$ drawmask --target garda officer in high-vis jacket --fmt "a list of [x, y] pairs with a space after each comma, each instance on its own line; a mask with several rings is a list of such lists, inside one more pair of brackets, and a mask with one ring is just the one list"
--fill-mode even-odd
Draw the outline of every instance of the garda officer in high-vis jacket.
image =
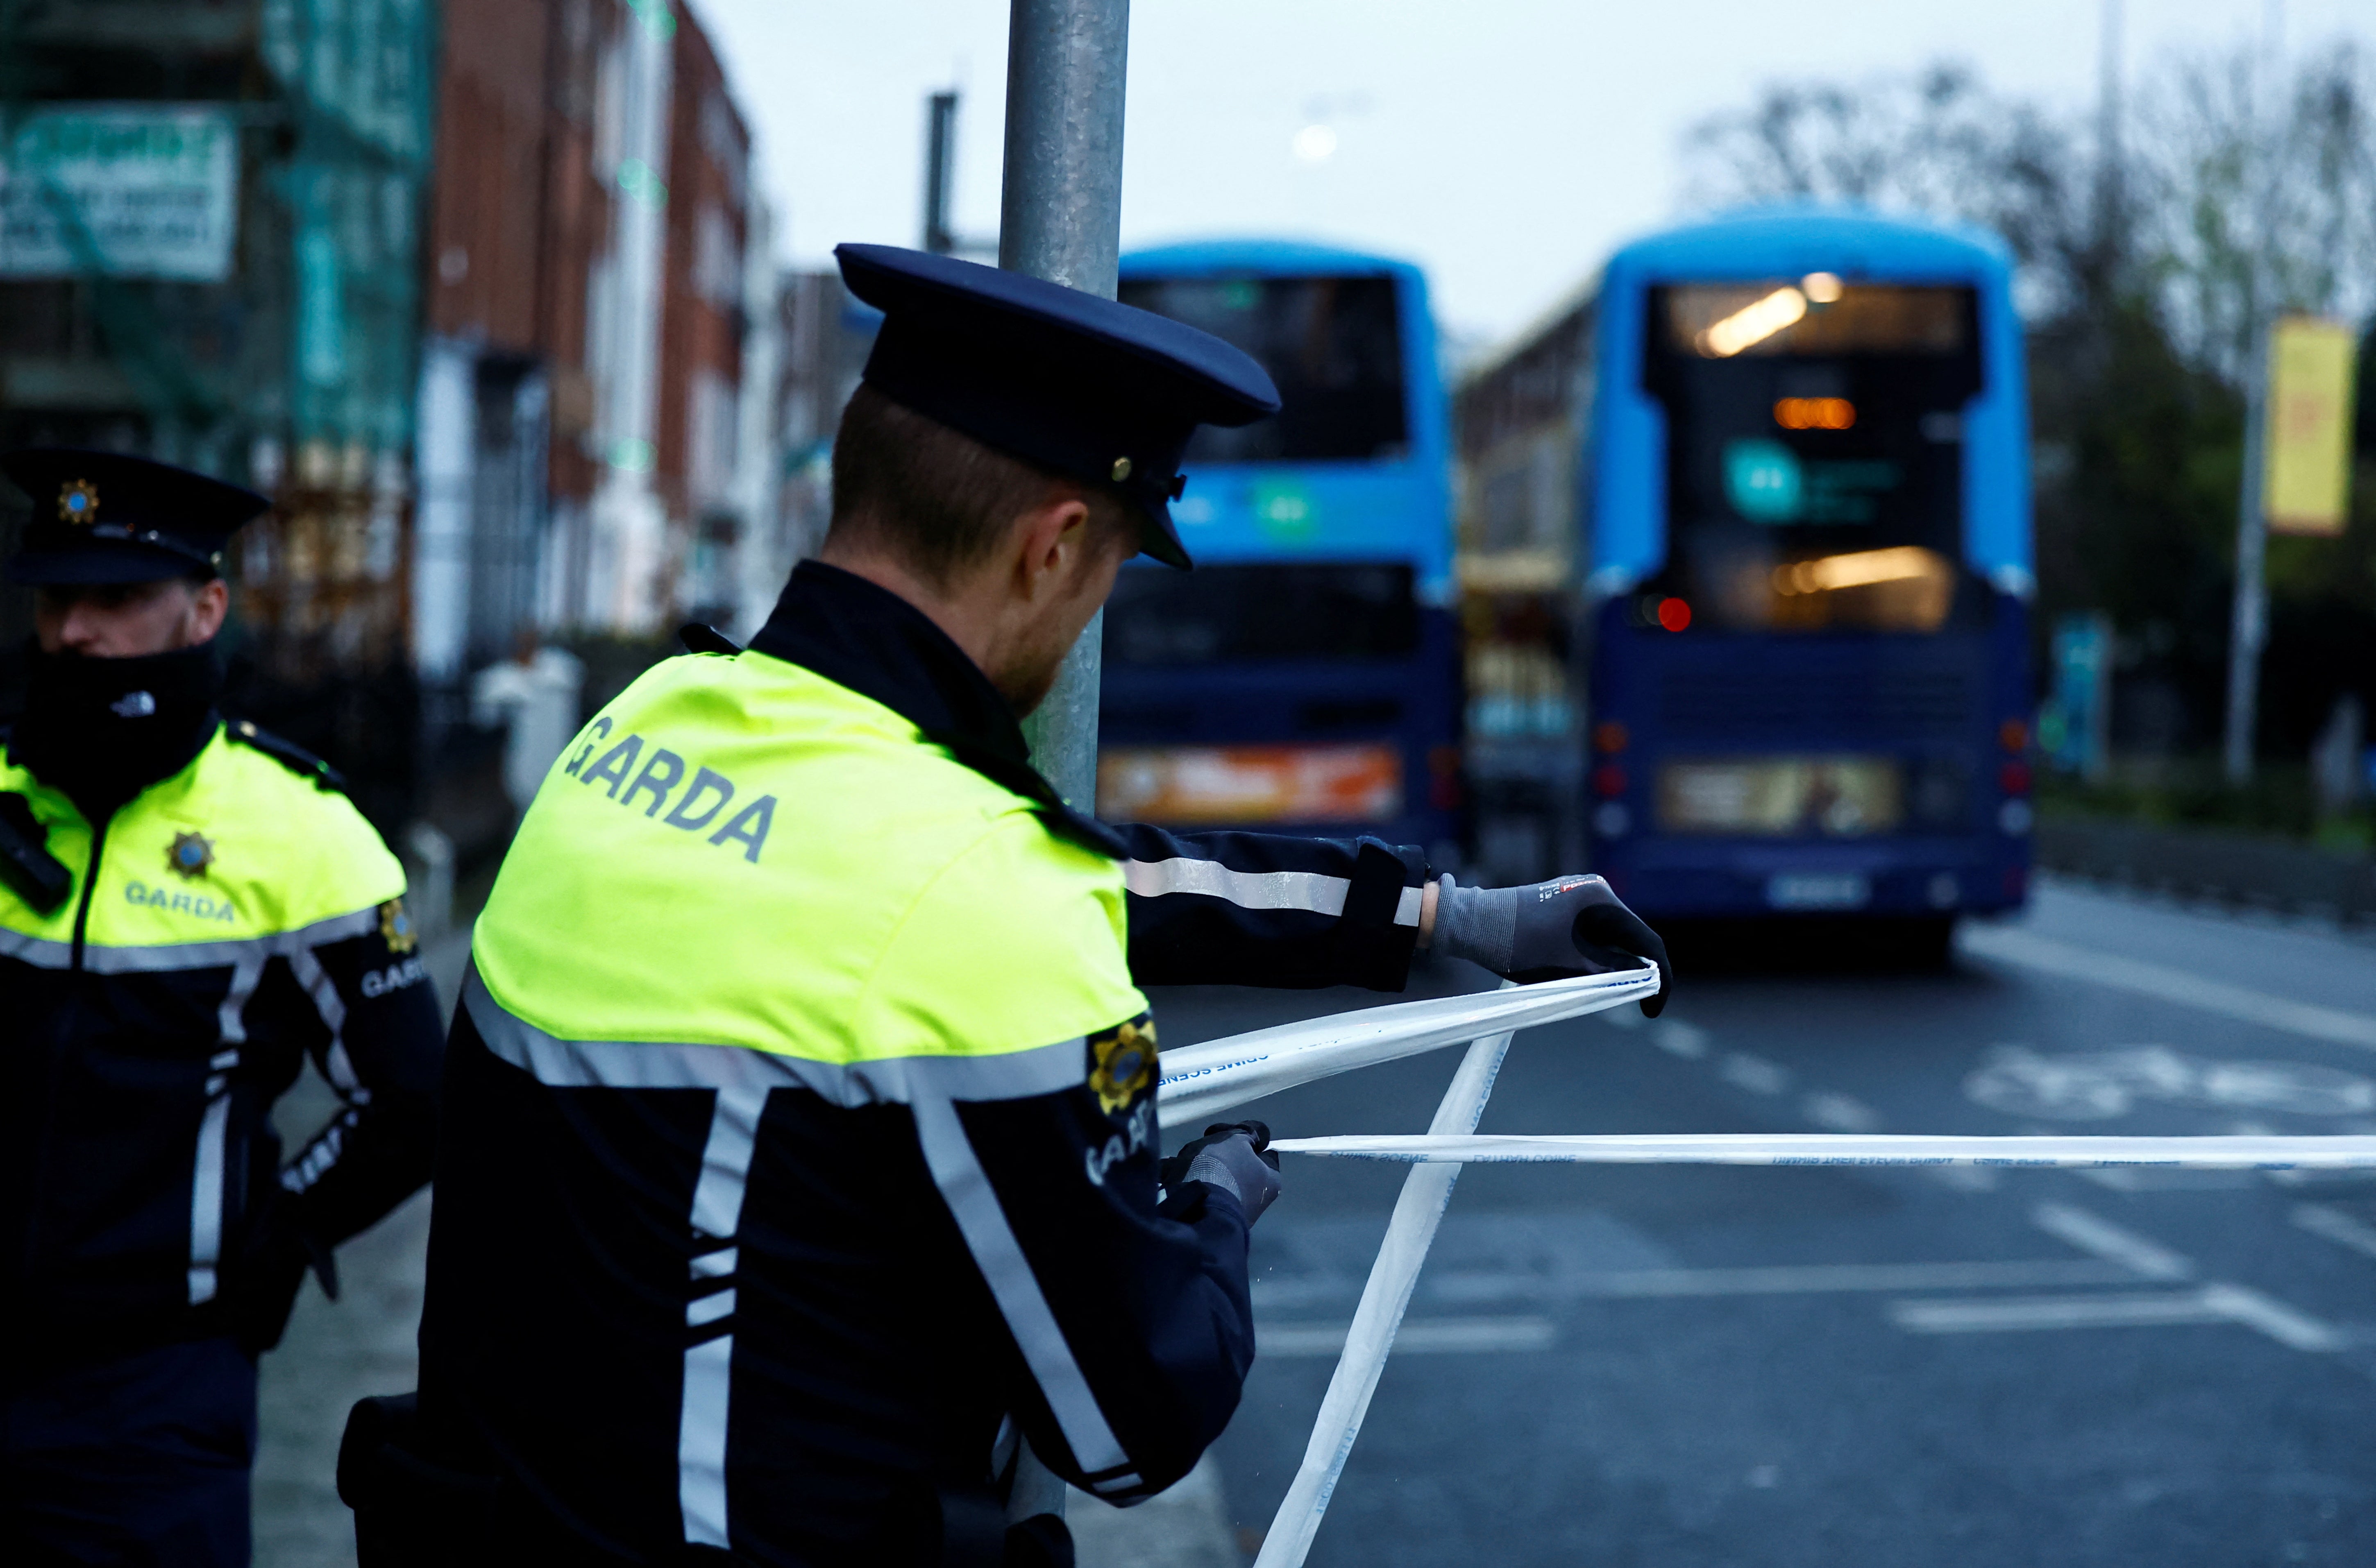
[[[274, 1343], [309, 1264], [332, 1286], [331, 1250], [418, 1188], [428, 1175], [443, 1028], [402, 904], [403, 872], [323, 764], [247, 724], [220, 719], [215, 636], [228, 606], [220, 554], [230, 533], [267, 506], [263, 498], [202, 476], [125, 455], [50, 449], [13, 452], [0, 466], [34, 507], [9, 576], [38, 589], [25, 711], [0, 741], [0, 1562], [244, 1566], [249, 1560], [249, 1464], [255, 1443], [255, 1356]], [[310, 1055], [346, 1104], [293, 1158], [284, 1158], [269, 1112]]]
[[1142, 980], [1400, 986], [1420, 937], [1512, 971], [1628, 966], [1657, 941], [1595, 882], [1522, 900], [1430, 884], [1421, 856], [1378, 843], [1111, 829], [1069, 809], [1029, 765], [1019, 728], [1132, 552], [1188, 564], [1168, 515], [1182, 452], [1197, 423], [1245, 424], [1277, 407], [1268, 378], [1237, 350], [1184, 326], [1051, 284], [936, 255], [844, 245], [843, 277], [886, 317], [834, 450], [834, 523], [820, 560], [799, 567], [752, 647], [667, 660], [600, 712], [557, 763], [529, 809], [481, 920], [449, 1048], [418, 1403], [359, 1407], [340, 1465], [365, 1560], [826, 1565], [1070, 1562], [1062, 1522], [1021, 1507], [1016, 1443], [1100, 1500], [1127, 1504], [1180, 1479], [1229, 1420], [1253, 1355], [1246, 1231], [1278, 1190], [1259, 1125], [1214, 1129], [1158, 1170], [1155, 1042]]

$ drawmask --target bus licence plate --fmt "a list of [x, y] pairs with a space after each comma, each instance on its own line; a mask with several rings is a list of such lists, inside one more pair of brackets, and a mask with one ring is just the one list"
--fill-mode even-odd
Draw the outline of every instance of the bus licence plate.
[[1111, 820], [1198, 825], [1273, 822], [1366, 822], [1389, 820], [1401, 814], [1403, 794], [1401, 758], [1396, 747], [1386, 744], [1110, 748], [1100, 752], [1097, 794], [1099, 814]]

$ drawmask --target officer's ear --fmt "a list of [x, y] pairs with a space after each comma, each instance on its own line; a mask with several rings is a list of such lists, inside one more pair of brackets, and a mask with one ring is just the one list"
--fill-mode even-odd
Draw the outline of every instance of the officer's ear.
[[1077, 582], [1082, 573], [1090, 567], [1103, 540], [1087, 499], [1078, 485], [1062, 482], [1051, 485], [1042, 501], [1020, 517], [1012, 534], [1017, 547], [1012, 558], [1018, 591], [1025, 600], [1035, 602], [1063, 597]]
[[220, 629], [227, 616], [229, 599], [228, 586], [220, 576], [211, 576], [192, 586], [190, 607], [184, 617], [181, 647], [191, 647], [211, 640]]

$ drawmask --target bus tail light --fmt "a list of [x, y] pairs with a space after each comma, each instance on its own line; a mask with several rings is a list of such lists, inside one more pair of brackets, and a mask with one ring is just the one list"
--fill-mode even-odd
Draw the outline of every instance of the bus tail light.
[[2019, 755], [2026, 752], [2029, 738], [2028, 728], [2025, 721], [2017, 718], [2009, 718], [2001, 724], [1998, 734], [2002, 748], [2008, 753]]
[[1431, 805], [1436, 810], [1450, 811], [1458, 809], [1463, 802], [1461, 751], [1456, 745], [1440, 745], [1431, 748], [1428, 760], [1431, 776], [1429, 797]]
[[2033, 782], [2032, 771], [2025, 762], [2009, 761], [2003, 764], [2000, 771], [2001, 790], [2007, 795], [2025, 795], [2030, 791]]
[[1630, 735], [1625, 724], [1613, 720], [1606, 720], [1595, 726], [1593, 731], [1593, 743], [1596, 750], [1605, 754], [1614, 754], [1623, 752], [1630, 742]]
[[1595, 792], [1604, 797], [1617, 797], [1625, 792], [1629, 781], [1624, 769], [1614, 764], [1604, 764], [1593, 770], [1592, 780]]

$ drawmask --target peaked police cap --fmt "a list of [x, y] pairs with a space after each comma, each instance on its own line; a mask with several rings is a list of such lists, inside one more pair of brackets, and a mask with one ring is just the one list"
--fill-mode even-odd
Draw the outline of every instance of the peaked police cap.
[[18, 449], [0, 457], [0, 469], [32, 503], [21, 550], [7, 563], [9, 578], [26, 584], [122, 584], [213, 575], [220, 570], [222, 548], [232, 532], [270, 507], [267, 497], [199, 473], [138, 457], [113, 452], [48, 447]]
[[1135, 502], [1145, 516], [1141, 549], [1175, 568], [1191, 565], [1168, 508], [1184, 486], [1179, 462], [1197, 425], [1240, 426], [1277, 412], [1280, 399], [1268, 375], [1253, 358], [1214, 336], [1159, 315], [1026, 275], [926, 253], [879, 245], [842, 244], [834, 252], [849, 292], [885, 314], [862, 379], [892, 400], [1012, 456], [1079, 480], [1111, 485]]

